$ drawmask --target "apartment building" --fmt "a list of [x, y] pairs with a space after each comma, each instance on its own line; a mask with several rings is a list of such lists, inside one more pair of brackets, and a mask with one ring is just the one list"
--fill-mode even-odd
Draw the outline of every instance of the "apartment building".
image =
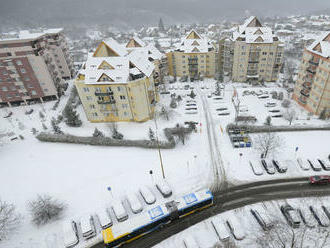
[[2, 34], [0, 37], [0, 104], [10, 106], [13, 104], [18, 105], [22, 103], [27, 103], [31, 101], [40, 101], [57, 99], [59, 86], [64, 83], [64, 79], [68, 79], [74, 77], [74, 70], [73, 63], [69, 55], [66, 41], [63, 33], [63, 29], [48, 29], [46, 30], [38, 30], [38, 32], [26, 31], [21, 31], [17, 33]]
[[143, 41], [138, 37], [135, 36], [130, 39], [126, 45], [127, 51], [130, 52], [134, 50], [137, 50], [144, 51], [149, 60], [150, 61], [154, 64], [155, 68], [154, 74], [154, 78], [156, 85], [157, 85], [162, 82], [165, 76], [168, 75], [168, 64], [166, 55], [160, 52], [154, 45], [150, 43], [148, 44]]
[[243, 24], [238, 26], [232, 33], [231, 37], [220, 41], [220, 49], [223, 53], [220, 63], [222, 66], [222, 72], [226, 75], [231, 77], [233, 81], [240, 82], [276, 81], [281, 67], [284, 48], [284, 45], [274, 33], [271, 28], [263, 26], [256, 16], [250, 16]]
[[207, 38], [203, 37], [194, 30], [191, 30], [181, 41], [178, 45], [176, 49], [167, 53], [169, 71], [169, 75], [182, 77], [183, 76], [188, 76], [192, 80], [201, 76], [210, 77], [214, 77], [217, 70], [218, 60], [218, 53], [216, 48]]
[[89, 54], [86, 62], [83, 67], [79, 72], [75, 81], [76, 87], [87, 117], [90, 122], [107, 122], [130, 121], [142, 122], [151, 119], [154, 115], [155, 105], [158, 97], [154, 81], [155, 65], [149, 60], [149, 56], [144, 49], [133, 49], [127, 48], [125, 44], [120, 44], [111, 38], [100, 43], [94, 53]]
[[304, 50], [302, 61], [300, 65], [298, 76], [293, 95], [293, 99], [311, 113], [319, 115], [323, 111], [325, 111], [327, 116], [330, 117], [330, 32], [328, 32], [319, 38], [311, 45]]

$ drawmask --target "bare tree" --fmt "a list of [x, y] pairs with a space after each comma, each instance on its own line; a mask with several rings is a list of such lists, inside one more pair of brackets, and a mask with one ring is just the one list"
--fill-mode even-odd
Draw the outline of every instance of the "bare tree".
[[169, 121], [172, 116], [173, 116], [174, 112], [173, 110], [163, 105], [160, 110], [159, 112], [158, 110], [158, 115], [164, 119], [168, 121]]
[[266, 133], [265, 133], [257, 135], [257, 136], [254, 143], [256, 144], [254, 146], [256, 150], [257, 150], [266, 158], [268, 154], [273, 153], [280, 148], [283, 144], [283, 142], [277, 134], [272, 132], [268, 132]]
[[17, 229], [19, 222], [20, 224], [20, 215], [17, 213], [14, 205], [6, 202], [0, 199], [0, 241], [6, 238], [10, 232], [12, 232], [16, 227]]
[[32, 200], [28, 202], [28, 209], [30, 212], [32, 216], [32, 222], [37, 225], [42, 225], [47, 223], [54, 219], [58, 219], [65, 209], [66, 205], [62, 202], [58, 200], [53, 198], [52, 196], [48, 195], [44, 194], [46, 195], [37, 195], [36, 199]]
[[284, 99], [281, 104], [283, 106], [281, 107], [288, 108], [289, 108], [291, 104], [291, 101], [288, 99]]
[[291, 126], [292, 122], [296, 116], [296, 111], [293, 109], [289, 109], [283, 114], [283, 118], [289, 122], [289, 126], [290, 124]]
[[177, 136], [182, 143], [184, 145], [188, 135], [189, 135], [192, 130], [190, 128], [186, 128], [182, 126], [179, 124], [178, 123], [172, 132], [173, 135]]
[[111, 122], [109, 125], [113, 140], [114, 139], [119, 139], [119, 140], [123, 139], [123, 134], [121, 134], [118, 130], [118, 126], [116, 122]]

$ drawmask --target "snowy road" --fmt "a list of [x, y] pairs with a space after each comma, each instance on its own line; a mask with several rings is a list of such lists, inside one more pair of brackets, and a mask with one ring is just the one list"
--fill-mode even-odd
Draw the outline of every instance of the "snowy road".
[[223, 164], [220, 151], [218, 144], [217, 136], [215, 131], [214, 124], [212, 116], [205, 94], [198, 88], [197, 87], [197, 92], [198, 92], [202, 100], [203, 109], [205, 116], [209, 147], [211, 159], [213, 170], [214, 175], [213, 184], [211, 188], [214, 192], [218, 191], [218, 190], [227, 188], [227, 183], [225, 174], [225, 170]]
[[[225, 190], [221, 191], [215, 195], [215, 205], [203, 211], [195, 213], [186, 218], [180, 219], [173, 222], [164, 228], [156, 231], [137, 240], [129, 244], [122, 246], [126, 248], [132, 248], [139, 247], [148, 248], [157, 244], [175, 234], [186, 229], [191, 226], [220, 213], [259, 202], [280, 199], [282, 199], [315, 196], [316, 195], [321, 196], [330, 195], [330, 186], [323, 186], [321, 187], [310, 185], [307, 177], [300, 177], [302, 178], [272, 180], [263, 182], [256, 182], [238, 186]], [[102, 243], [93, 248], [99, 248], [104, 247]]]

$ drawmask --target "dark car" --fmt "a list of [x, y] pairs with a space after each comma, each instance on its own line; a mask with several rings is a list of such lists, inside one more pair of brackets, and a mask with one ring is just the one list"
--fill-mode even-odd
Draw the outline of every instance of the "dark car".
[[268, 174], [275, 174], [275, 170], [274, 166], [270, 163], [268, 163], [263, 159], [262, 158], [261, 163], [262, 165]]
[[285, 173], [287, 171], [288, 167], [284, 164], [280, 163], [276, 160], [272, 160], [272, 162], [275, 167], [279, 173]]
[[323, 185], [330, 184], [330, 176], [326, 175], [321, 175], [319, 176], [312, 176], [309, 178], [310, 184], [317, 185]]
[[292, 206], [288, 205], [282, 205], [281, 208], [280, 207], [282, 213], [286, 219], [289, 225], [293, 227], [293, 228], [297, 228], [299, 227], [301, 222], [301, 218], [299, 213], [298, 210], [294, 209]]

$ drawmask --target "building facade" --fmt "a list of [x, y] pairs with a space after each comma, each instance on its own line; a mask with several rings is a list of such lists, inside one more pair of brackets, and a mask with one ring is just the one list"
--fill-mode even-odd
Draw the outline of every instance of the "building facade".
[[304, 50], [302, 61], [300, 65], [297, 82], [294, 89], [293, 98], [296, 102], [310, 112], [317, 115], [321, 114], [323, 110], [329, 118], [330, 116], [330, 32], [328, 32], [318, 39], [311, 45]]
[[63, 84], [65, 79], [71, 79], [74, 75], [74, 70], [73, 63], [68, 52], [67, 44], [62, 29], [50, 29], [37, 32], [22, 31], [17, 34], [2, 34], [0, 40], [0, 105], [8, 105], [26, 103], [33, 101], [41, 101], [55, 99], [58, 97], [58, 92], [59, 86]]
[[263, 26], [259, 20], [254, 15], [245, 21], [243, 25], [239, 25], [230, 38], [224, 39], [220, 42], [220, 47], [223, 52], [223, 56], [221, 56], [222, 62], [220, 63], [222, 66], [222, 72], [226, 75], [230, 76], [233, 81], [240, 82], [277, 81], [279, 72], [282, 65], [282, 61], [284, 48], [283, 44], [269, 27]]
[[118, 43], [112, 39], [107, 39], [99, 44], [95, 52], [89, 55], [85, 64], [76, 77], [75, 84], [86, 115], [90, 122], [108, 122], [129, 121], [142, 122], [153, 118], [155, 109], [155, 105], [158, 98], [157, 92], [154, 81], [154, 75], [155, 67], [143, 49], [129, 49], [124, 45]]
[[210, 77], [214, 77], [217, 71], [218, 61], [218, 53], [216, 48], [208, 39], [201, 36], [195, 30], [191, 30], [186, 37], [182, 39], [180, 43], [176, 49], [167, 53], [168, 66], [170, 75], [182, 77], [183, 76], [188, 76], [192, 80], [197, 78], [200, 76]]

